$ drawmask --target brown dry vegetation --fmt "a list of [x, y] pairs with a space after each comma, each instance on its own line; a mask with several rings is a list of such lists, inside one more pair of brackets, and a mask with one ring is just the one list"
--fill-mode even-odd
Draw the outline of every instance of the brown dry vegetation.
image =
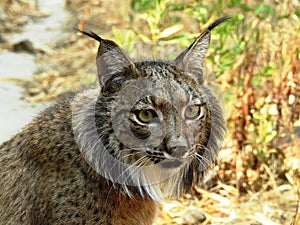
[[[232, 20], [213, 31], [212, 44], [207, 60], [210, 82], [217, 86], [224, 99], [228, 125], [228, 134], [226, 143], [220, 154], [220, 163], [212, 170], [210, 178], [202, 187], [195, 187], [192, 195], [187, 195], [179, 201], [170, 201], [162, 206], [162, 212], [156, 220], [156, 225], [171, 224], [300, 224], [299, 215], [297, 211], [299, 205], [300, 165], [300, 16], [299, 1], [246, 1], [232, 0], [225, 3], [218, 0], [212, 0], [202, 4], [195, 0], [179, 1], [172, 0], [150, 1], [114, 1], [88, 0], [84, 1], [74, 0], [66, 0], [66, 9], [72, 13], [69, 30], [71, 26], [83, 29], [92, 30], [105, 38], [113, 39], [126, 48], [131, 56], [142, 56], [141, 47], [148, 48], [146, 41], [151, 41], [151, 54], [155, 56], [176, 56], [178, 46], [188, 46], [196, 35], [216, 18], [227, 15], [233, 15]], [[98, 43], [71, 31], [69, 38], [58, 43], [52, 51], [39, 56], [39, 62], [52, 65], [46, 70], [37, 72], [30, 82], [23, 82], [25, 89], [24, 98], [30, 102], [55, 100], [83, 85], [90, 85], [95, 81], [93, 65]], [[16, 1], [13, 9], [5, 8], [10, 1], [6, 0], [1, 3], [5, 11], [9, 12], [10, 18], [16, 18], [23, 12], [19, 11], [17, 3], [26, 4], [25, 0]], [[15, 31], [5, 23], [0, 29], [6, 32]], [[171, 51], [165, 52], [167, 43]]]

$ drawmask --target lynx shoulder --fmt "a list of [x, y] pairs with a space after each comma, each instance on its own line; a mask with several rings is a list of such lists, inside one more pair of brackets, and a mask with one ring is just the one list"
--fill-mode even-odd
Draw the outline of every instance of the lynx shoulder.
[[82, 32], [100, 42], [96, 61], [100, 88], [81, 91], [52, 106], [41, 113], [13, 138], [0, 146], [0, 224], [96, 224], [151, 225], [159, 203], [166, 197], [178, 197], [203, 180], [203, 174], [214, 161], [224, 139], [225, 123], [223, 112], [218, 99], [210, 89], [204, 85], [204, 63], [206, 54], [209, 47], [211, 30], [229, 18], [225, 17], [213, 23], [184, 51], [173, 60], [144, 60], [136, 61], [129, 58], [115, 42], [106, 40], [91, 32]]

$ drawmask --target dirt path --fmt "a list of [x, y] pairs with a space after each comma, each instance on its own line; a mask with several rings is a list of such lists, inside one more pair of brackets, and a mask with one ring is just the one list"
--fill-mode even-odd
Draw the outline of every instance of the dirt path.
[[64, 3], [59, 0], [46, 1], [40, 0], [37, 3], [37, 10], [41, 16], [37, 18], [27, 15], [22, 16], [29, 21], [23, 28], [21, 32], [13, 33], [7, 33], [3, 32], [2, 38], [7, 41], [7, 44], [11, 46], [11, 51], [0, 51], [0, 122], [1, 126], [0, 133], [0, 143], [8, 139], [26, 124], [31, 121], [36, 114], [49, 104], [38, 103], [32, 104], [22, 100], [23, 95], [22, 90], [16, 83], [10, 81], [23, 80], [30, 80], [35, 71], [40, 68], [40, 64], [36, 60], [38, 56], [38, 52], [44, 49], [49, 49], [54, 42], [67, 36], [67, 34], [63, 30], [63, 21], [66, 20], [69, 15], [64, 9]]

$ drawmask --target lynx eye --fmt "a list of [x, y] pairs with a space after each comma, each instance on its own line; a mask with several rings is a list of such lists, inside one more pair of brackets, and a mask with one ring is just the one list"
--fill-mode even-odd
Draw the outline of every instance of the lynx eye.
[[186, 108], [185, 113], [184, 115], [186, 119], [190, 120], [194, 120], [203, 116], [202, 107], [199, 105], [191, 105]]
[[151, 109], [141, 109], [143, 110], [139, 110], [136, 114], [137, 119], [141, 122], [144, 123], [150, 123], [156, 116], [157, 118], [157, 115], [155, 111]]

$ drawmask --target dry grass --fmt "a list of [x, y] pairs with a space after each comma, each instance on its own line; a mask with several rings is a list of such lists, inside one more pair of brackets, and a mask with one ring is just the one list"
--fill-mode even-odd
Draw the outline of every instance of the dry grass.
[[[275, 225], [288, 224], [292, 224], [297, 202], [294, 198], [295, 194], [295, 189], [290, 185], [282, 185], [271, 191], [263, 191], [255, 193], [249, 193], [243, 196], [239, 196], [239, 191], [232, 186], [225, 185], [220, 182], [213, 190], [207, 191], [196, 187], [196, 191], [202, 198], [193, 197], [189, 196], [181, 201], [173, 201], [165, 203], [162, 207], [163, 211], [156, 221], [155, 225], [180, 224], [235, 224], [239, 225], [258, 224]], [[202, 214], [206, 215], [206, 220], [201, 223], [199, 221], [203, 216]], [[295, 224], [299, 224], [299, 217], [298, 220]], [[193, 214], [188, 210], [193, 210]]]

